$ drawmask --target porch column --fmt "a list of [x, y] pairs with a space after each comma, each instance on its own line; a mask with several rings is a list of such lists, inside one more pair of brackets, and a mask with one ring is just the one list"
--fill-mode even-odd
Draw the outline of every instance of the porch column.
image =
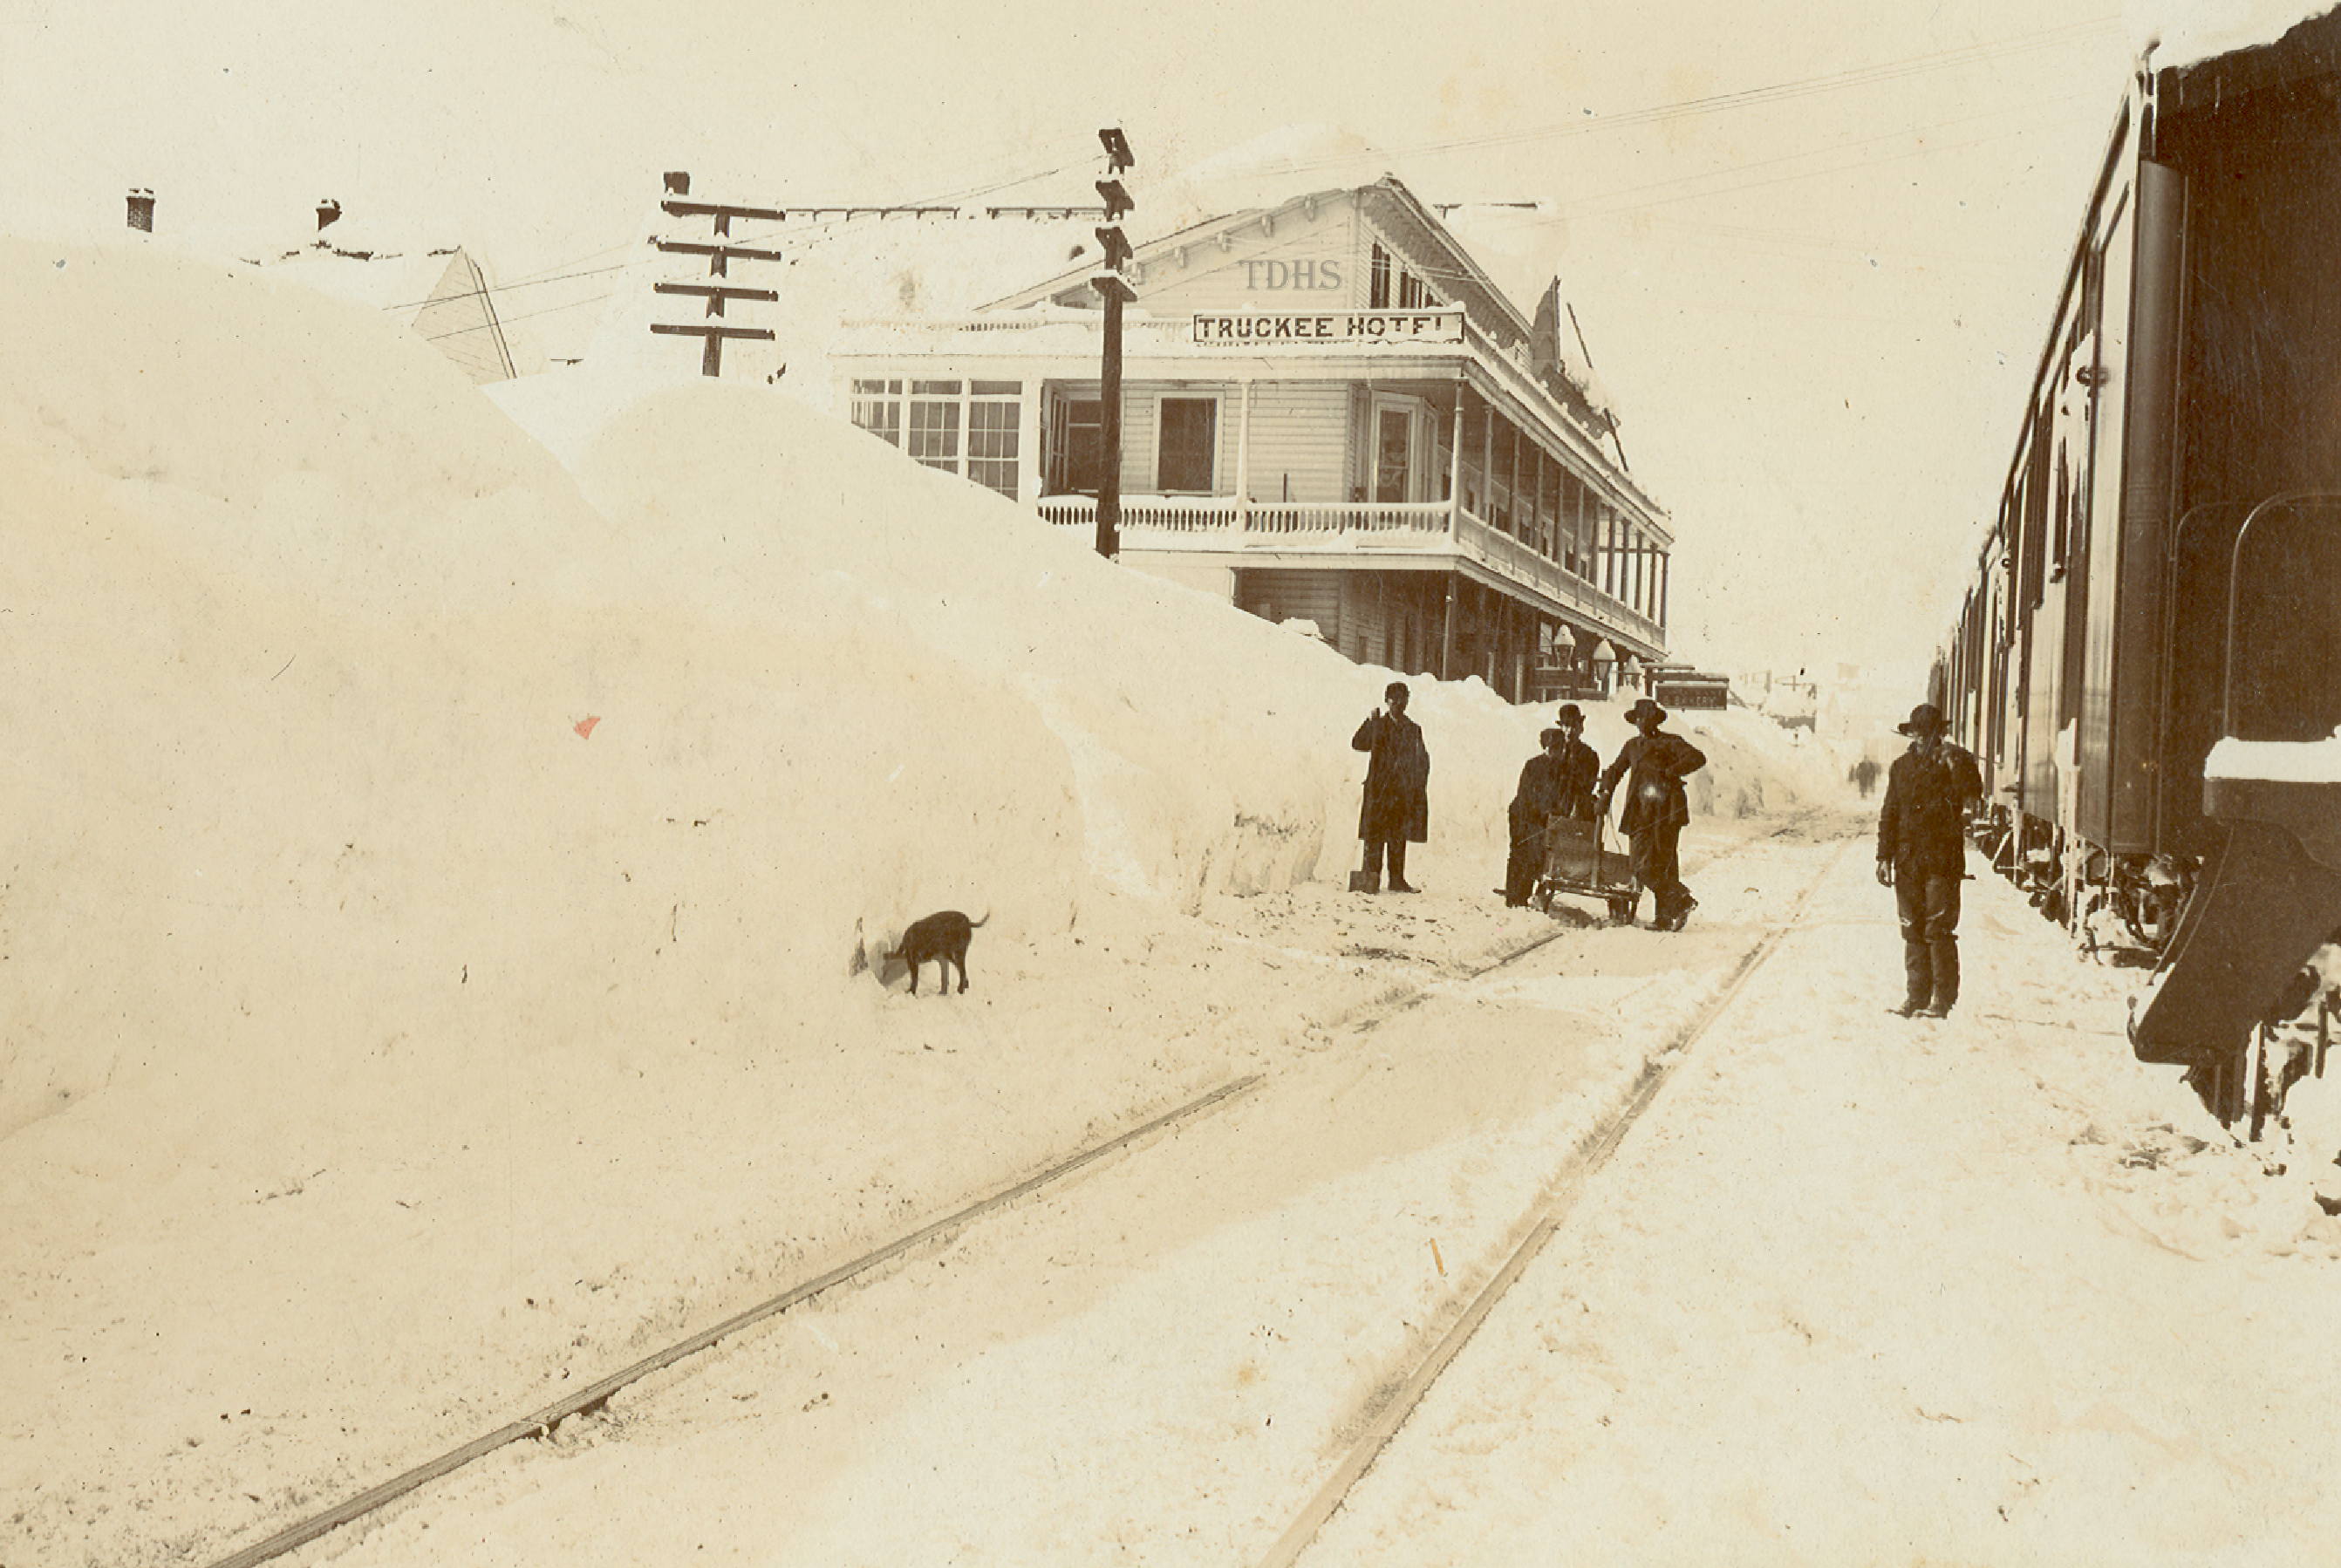
[[1668, 590], [1670, 564], [1670, 554], [1661, 553], [1659, 558], [1659, 586], [1656, 620], [1662, 633], [1667, 623]]
[[1468, 392], [1468, 383], [1459, 377], [1453, 421], [1453, 433], [1450, 447], [1449, 501], [1446, 531], [1451, 542], [1459, 537], [1462, 492], [1461, 484], [1464, 400]]
[[1444, 625], [1438, 678], [1443, 680], [1449, 679], [1454, 664], [1457, 637], [1458, 601], [1459, 595], [1459, 575], [1450, 572], [1447, 580]]
[[1250, 499], [1249, 478], [1249, 435], [1254, 384], [1250, 376], [1241, 381], [1242, 397], [1240, 405], [1235, 486], [1237, 498], [1235, 530], [1239, 534], [1248, 532], [1250, 514]]
[[1046, 395], [1046, 382], [1026, 382], [1030, 395], [1020, 397], [1018, 418], [1018, 448], [1021, 457], [1018, 473], [1018, 498], [1021, 505], [1035, 508], [1041, 491], [1041, 405]]
[[1495, 477], [1493, 468], [1493, 433], [1498, 412], [1492, 400], [1483, 400], [1486, 403], [1482, 426], [1481, 462], [1483, 514], [1480, 521], [1487, 525], [1491, 534], [1494, 527], [1493, 489]]

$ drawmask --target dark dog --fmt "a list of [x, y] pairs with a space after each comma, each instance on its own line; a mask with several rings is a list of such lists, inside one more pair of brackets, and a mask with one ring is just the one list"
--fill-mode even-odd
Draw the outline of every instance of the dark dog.
[[885, 959], [907, 963], [911, 972], [911, 993], [917, 994], [921, 965], [931, 959], [938, 963], [940, 986], [948, 993], [951, 968], [955, 963], [959, 971], [959, 992], [969, 989], [965, 960], [973, 928], [988, 921], [988, 913], [984, 919], [971, 922], [961, 911], [945, 910], [926, 917], [911, 924], [903, 933], [899, 948], [883, 956]]

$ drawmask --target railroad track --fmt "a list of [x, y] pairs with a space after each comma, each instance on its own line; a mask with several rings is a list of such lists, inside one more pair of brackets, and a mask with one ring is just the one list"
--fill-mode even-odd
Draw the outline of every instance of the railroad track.
[[[1112, 1156], [1140, 1149], [1251, 1097], [1267, 1080], [1258, 1073], [1238, 1077], [960, 1207], [862, 1255], [677, 1342], [551, 1404], [415, 1466], [214, 1562], [210, 1568], [255, 1568], [402, 1501], [509, 1444], [552, 1437], [563, 1422], [599, 1412], [621, 1391], [839, 1287], [867, 1279], [918, 1249], [948, 1241], [993, 1215], [1043, 1194]], [[1579, 1143], [1552, 1199], [1519, 1247], [1460, 1314], [1441, 1341], [1408, 1378], [1290, 1529], [1266, 1563], [1290, 1563], [1333, 1513], [1437, 1377], [1562, 1221], [1577, 1193], [1649, 1106], [1681, 1054], [1708, 1028], [1798, 918], [1810, 894], [1808, 886], [1791, 914], [1743, 956], [1712, 1000], [1647, 1063], [1623, 1104]], [[1556, 922], [1550, 930], [1489, 956], [1469, 973], [1466, 981], [1487, 978], [1580, 928]], [[1380, 1027], [1424, 999], [1427, 988], [1410, 987], [1342, 1021], [1360, 1034]], [[1703, 869], [1801, 829], [1794, 823], [1708, 858]]]
[[1708, 1033], [1788, 934], [1800, 928], [1803, 910], [1856, 841], [1848, 839], [1803, 889], [1791, 911], [1744, 955], [1714, 997], [1646, 1063], [1622, 1106], [1599, 1123], [1575, 1147], [1556, 1182], [1555, 1193], [1518, 1247], [1463, 1308], [1450, 1327], [1407, 1377], [1266, 1555], [1258, 1568], [1293, 1568], [1438, 1380], [1569, 1217], [1588, 1186], [1697, 1042]]

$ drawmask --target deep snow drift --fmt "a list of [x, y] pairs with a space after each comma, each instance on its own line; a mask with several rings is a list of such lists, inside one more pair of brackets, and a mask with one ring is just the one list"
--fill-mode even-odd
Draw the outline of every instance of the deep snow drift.
[[[710, 1309], [1179, 1092], [1382, 985], [1364, 964], [1236, 989], [1247, 1015], [1179, 978], [1203, 900], [1340, 878], [1350, 862], [1360, 759], [1347, 742], [1390, 673], [1095, 555], [1009, 504], [760, 387], [669, 386], [574, 437], [573, 476], [423, 343], [356, 308], [257, 274], [134, 244], [97, 251], [0, 243], [0, 632], [8, 748], [0, 764], [0, 1294], [15, 1348], [0, 1453], [0, 1530], [116, 1563], [198, 1542], [335, 1484], [525, 1397], [563, 1367]], [[1504, 805], [1546, 714], [1427, 680], [1415, 685], [1434, 760], [1429, 887], [1485, 888], [1500, 868]], [[988, 915], [974, 959], [981, 1003], [1032, 980], [1020, 1013], [910, 1013], [856, 961], [930, 908]], [[1837, 769], [1761, 721], [1731, 719], [1710, 735], [1695, 808], [1728, 818], [1828, 790]], [[982, 1068], [924, 1049], [977, 1034]], [[1612, 751], [1627, 729], [1603, 709], [1590, 739]]]
[[[1250, 1073], [1341, 1069], [1342, 1021], [1447, 987], [1557, 925], [1496, 900], [1505, 800], [1546, 717], [1466, 683], [1414, 682], [1434, 764], [1420, 899], [1350, 898], [1359, 722], [1390, 677], [1223, 605], [1098, 561], [1074, 538], [760, 386], [537, 387], [505, 404], [541, 422], [541, 446], [425, 345], [358, 310], [245, 272], [149, 252], [0, 243], [0, 1564], [208, 1563], [1168, 1107]], [[1893, 968], [1891, 913], [1858, 845], [1770, 978], [1775, 1005], [1718, 1042], [1569, 1248], [1412, 1426], [1320, 1544], [1327, 1561], [1498, 1561], [1558, 1542], [1626, 1563], [1735, 1543], [1744, 1561], [2290, 1561], [2329, 1521], [2332, 1386], [2316, 1336], [2340, 1236], [2303, 1157], [2275, 1181], [2119, 1043], [2117, 974], [2083, 967], [2003, 888], [1977, 888], [1970, 1008], [1921, 1043], [1878, 1006]], [[1726, 857], [1818, 805], [1858, 835], [1838, 759], [1751, 715], [1679, 716], [1712, 760], [1695, 785], [1689, 877], [1709, 896], [1692, 943], [1561, 918], [1572, 968], [1545, 985], [1614, 1075], [1638, 1070], [1619, 962], [1689, 1011], [1713, 980], [1691, 965], [1786, 908]], [[913, 916], [949, 904], [982, 915], [966, 996], [911, 997], [856, 963]], [[1164, 1494], [1117, 1487], [1139, 1510], [1058, 1559], [1194, 1561], [1192, 1529], [1274, 1533], [1278, 1520], [1146, 1514]], [[1272, 1216], [1210, 1242], [1244, 1278], [1290, 1266]], [[692, 1479], [754, 1503], [769, 1454], [723, 1442]], [[1223, 1429], [1198, 1420], [1148, 1461], [1191, 1478], [1225, 1461]], [[1008, 1563], [1041, 1536], [1007, 1503], [961, 1523]], [[790, 1562], [791, 1542], [743, 1533], [671, 1561]], [[1313, 1484], [1319, 1437], [1296, 1432], [1256, 1490]], [[480, 1562], [534, 1560], [526, 1511], [471, 1542]], [[304, 1553], [402, 1551], [426, 1511]], [[1980, 1476], [1987, 1505], [1952, 1518], [1909, 1487]], [[1393, 1333], [1273, 1362], [1319, 1401], [1343, 1394], [1301, 1374]], [[1417, 1150], [1432, 1169], [1483, 1177], [1489, 1144]], [[716, 1377], [717, 1411], [794, 1412]], [[1074, 1349], [1110, 1358], [1108, 1323], [1060, 1324]], [[1011, 1469], [1046, 1440], [1008, 1426], [989, 1444]], [[1514, 1130], [1504, 1156], [1533, 1187], [1544, 1151]], [[2142, 1485], [2153, 1506], [2117, 1530], [2091, 1524]], [[841, 1505], [830, 1540], [889, 1563]], [[1390, 1172], [1364, 1166], [1346, 1195], [1370, 1212]], [[1589, 739], [1612, 755], [1627, 728], [1598, 704]], [[538, 1485], [517, 1460], [484, 1485]], [[1048, 1359], [1024, 1344], [988, 1374]]]

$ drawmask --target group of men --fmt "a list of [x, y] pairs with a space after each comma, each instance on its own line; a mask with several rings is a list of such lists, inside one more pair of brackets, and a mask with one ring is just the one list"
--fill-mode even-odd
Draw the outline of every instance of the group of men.
[[[1684, 739], [1661, 729], [1668, 710], [1645, 696], [1626, 715], [1638, 728], [1606, 770], [1582, 738], [1584, 717], [1577, 704], [1566, 704], [1540, 739], [1541, 751], [1525, 765], [1509, 812], [1511, 845], [1504, 890], [1508, 905], [1525, 906], [1542, 866], [1547, 829], [1559, 819], [1604, 820], [1622, 779], [1628, 793], [1619, 826], [1629, 840], [1635, 888], [1623, 918], [1631, 920], [1644, 888], [1652, 892], [1656, 928], [1679, 931], [1696, 902], [1679, 878], [1679, 834], [1690, 819], [1684, 778], [1705, 765], [1706, 756]], [[1407, 845], [1427, 839], [1429, 759], [1419, 725], [1406, 715], [1408, 687], [1394, 680], [1385, 690], [1385, 707], [1376, 709], [1353, 735], [1352, 749], [1370, 753], [1358, 833], [1365, 844], [1363, 868], [1351, 880], [1356, 890], [1380, 893], [1387, 864], [1390, 891], [1414, 892], [1404, 875]]]
[[[1645, 888], [1654, 896], [1654, 928], [1679, 931], [1696, 903], [1679, 875], [1679, 836], [1689, 819], [1685, 777], [1705, 766], [1706, 757], [1688, 740], [1661, 729], [1668, 710], [1644, 696], [1626, 714], [1638, 729], [1605, 770], [1582, 736], [1584, 715], [1575, 703], [1562, 705], [1554, 726], [1541, 731], [1539, 753], [1526, 763], [1509, 809], [1510, 849], [1503, 889], [1508, 906], [1526, 905], [1543, 866], [1548, 829], [1560, 819], [1605, 821], [1621, 779], [1629, 793], [1618, 827], [1629, 839], [1633, 886], [1623, 917], [1630, 922]], [[1946, 721], [1937, 706], [1921, 703], [1898, 729], [1912, 744], [1890, 767], [1879, 819], [1877, 877], [1894, 889], [1905, 957], [1905, 997], [1893, 1011], [1904, 1017], [1944, 1017], [1958, 999], [1960, 975], [1956, 936], [1965, 870], [1964, 830], [1968, 811], [1982, 791], [1974, 757], [1946, 741]], [[1429, 758], [1420, 727], [1407, 716], [1408, 687], [1393, 680], [1378, 707], [1353, 736], [1353, 749], [1370, 754], [1358, 830], [1365, 845], [1363, 870], [1351, 878], [1352, 890], [1380, 892], [1385, 863], [1391, 892], [1415, 892], [1404, 875], [1407, 845], [1427, 839]]]
[[1618, 901], [1621, 922], [1630, 922], [1645, 888], [1653, 895], [1655, 928], [1680, 931], [1696, 902], [1679, 876], [1679, 839], [1690, 816], [1684, 779], [1705, 765], [1706, 756], [1689, 741], [1661, 729], [1668, 710], [1644, 696], [1626, 714], [1637, 729], [1605, 770], [1591, 747], [1582, 740], [1583, 714], [1575, 703], [1562, 705], [1554, 727], [1540, 733], [1541, 752], [1525, 765], [1509, 812], [1510, 848], [1503, 891], [1509, 907], [1528, 904], [1544, 861], [1548, 832], [1554, 823], [1566, 820], [1603, 822], [1622, 779], [1627, 798], [1618, 826], [1629, 840], [1633, 888], [1629, 898]]

